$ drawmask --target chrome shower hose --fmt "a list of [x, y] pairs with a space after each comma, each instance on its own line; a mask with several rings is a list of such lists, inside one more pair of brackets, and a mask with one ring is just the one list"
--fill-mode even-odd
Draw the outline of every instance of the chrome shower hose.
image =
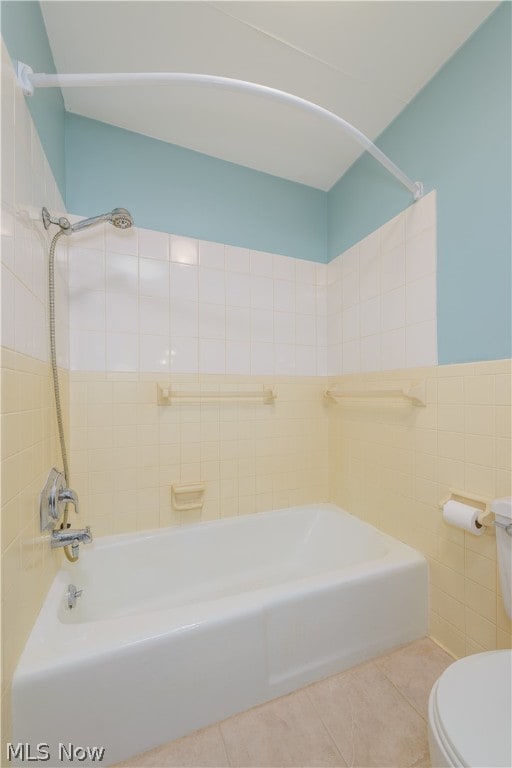
[[[64, 232], [64, 230], [59, 230], [52, 239], [49, 252], [48, 277], [49, 319], [50, 354], [54, 395], [58, 430], [63, 469], [67, 487], [69, 487], [69, 469], [63, 422], [58, 371], [56, 351], [55, 310], [55, 251], [58, 239]], [[65, 557], [71, 562], [76, 562], [79, 558], [71, 554], [69, 545], [64, 548]], [[68, 524], [68, 511], [66, 503], [63, 519], [62, 527], [66, 528]]]

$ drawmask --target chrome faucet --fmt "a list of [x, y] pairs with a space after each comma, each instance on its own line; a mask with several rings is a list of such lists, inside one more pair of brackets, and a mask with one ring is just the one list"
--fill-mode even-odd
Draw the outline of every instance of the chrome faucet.
[[90, 527], [88, 526], [84, 529], [70, 529], [72, 528], [52, 530], [51, 535], [51, 548], [56, 548], [70, 546], [73, 557], [77, 557], [79, 553], [79, 543], [91, 543], [93, 539]]
[[41, 532], [50, 531], [50, 540], [51, 548], [70, 547], [72, 556], [75, 561], [78, 557], [80, 543], [92, 543], [92, 536], [90, 526], [83, 529], [72, 529], [69, 524], [65, 527], [56, 528], [57, 522], [61, 517], [68, 503], [72, 503], [77, 514], [79, 510], [78, 497], [75, 491], [67, 487], [66, 479], [63, 473], [54, 468], [50, 472], [40, 498], [40, 522]]

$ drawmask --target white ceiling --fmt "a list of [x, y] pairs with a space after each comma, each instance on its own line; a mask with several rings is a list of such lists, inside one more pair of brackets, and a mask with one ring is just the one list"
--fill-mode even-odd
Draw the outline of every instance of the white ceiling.
[[[40, 3], [58, 73], [173, 71], [204, 73], [248, 80], [284, 90], [318, 104], [345, 118], [374, 141], [379, 135], [499, 3], [488, 1], [441, 0], [437, 1], [338, 0], [218, 2], [151, 0], [65, 0]], [[363, 151], [356, 143], [320, 118], [258, 96], [191, 85], [165, 85], [110, 88], [66, 88], [63, 92], [66, 110], [327, 191]]]

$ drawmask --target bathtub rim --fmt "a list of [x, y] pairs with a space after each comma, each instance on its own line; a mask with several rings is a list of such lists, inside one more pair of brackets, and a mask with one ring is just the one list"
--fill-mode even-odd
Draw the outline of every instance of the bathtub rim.
[[[188, 522], [184, 524], [153, 528], [117, 534], [110, 534], [94, 538], [91, 546], [98, 550], [120, 547], [128, 543], [138, 541], [146, 541], [166, 535], [183, 532], [192, 532], [196, 530], [206, 531], [210, 528], [218, 528], [229, 527], [238, 521], [252, 521], [260, 519], [271, 519], [277, 515], [289, 514], [290, 516], [300, 511], [314, 510], [318, 512], [326, 512], [341, 513], [363, 527], [392, 545], [399, 544], [413, 552], [418, 552], [413, 547], [382, 531], [375, 526], [343, 508], [331, 502], [315, 502], [310, 504], [296, 505], [292, 507], [285, 507], [240, 515], [235, 515], [204, 521]], [[73, 572], [73, 564], [64, 561], [58, 573], [65, 571]]]

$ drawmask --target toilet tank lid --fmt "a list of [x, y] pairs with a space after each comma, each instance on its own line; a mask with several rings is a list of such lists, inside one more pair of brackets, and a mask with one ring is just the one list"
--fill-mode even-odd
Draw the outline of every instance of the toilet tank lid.
[[505, 498], [496, 499], [492, 501], [491, 506], [491, 511], [496, 515], [508, 518], [512, 520], [512, 497], [503, 497]]

